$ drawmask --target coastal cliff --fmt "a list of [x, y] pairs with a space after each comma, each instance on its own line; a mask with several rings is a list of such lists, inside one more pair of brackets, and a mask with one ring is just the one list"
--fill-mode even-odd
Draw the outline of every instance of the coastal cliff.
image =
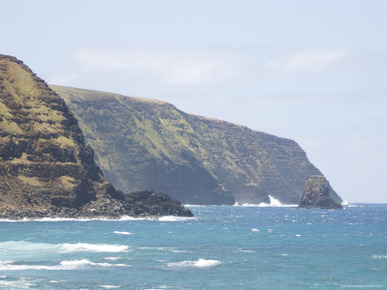
[[[104, 178], [101, 169], [95, 164], [93, 149], [85, 141], [76, 119], [67, 106], [63, 99], [52, 90], [26, 66], [22, 62], [11, 56], [0, 55], [0, 218], [30, 218], [54, 216], [63, 217], [105, 217], [118, 218], [123, 215], [138, 216], [182, 215], [191, 216], [191, 212], [182, 207], [180, 203], [172, 200], [167, 196], [148, 192], [125, 196], [122, 192], [117, 190]], [[147, 203], [142, 202], [146, 196]]]
[[[270, 203], [269, 195], [285, 204], [298, 204], [302, 194], [305, 181], [312, 175], [322, 174], [308, 159], [301, 147], [293, 140], [278, 137], [227, 122], [184, 113], [168, 103], [147, 99], [129, 97], [111, 93], [79, 89], [52, 85], [51, 88], [64, 98], [69, 107], [78, 119], [87, 141], [96, 151], [96, 160], [107, 179], [119, 189], [129, 192], [137, 191], [143, 188], [152, 188], [158, 191], [167, 192], [174, 198], [184, 203], [199, 204]], [[332, 190], [333, 197], [340, 202], [340, 197]]]

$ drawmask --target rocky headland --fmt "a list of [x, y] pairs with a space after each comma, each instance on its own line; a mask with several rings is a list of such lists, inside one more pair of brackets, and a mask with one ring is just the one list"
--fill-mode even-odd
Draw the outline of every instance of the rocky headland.
[[[269, 195], [285, 204], [299, 204], [306, 180], [312, 175], [323, 175], [310, 161], [301, 147], [293, 140], [278, 137], [227, 122], [184, 113], [172, 105], [161, 101], [123, 96], [117, 94], [57, 86], [51, 86], [59, 95], [63, 97], [71, 110], [78, 119], [87, 141], [96, 151], [96, 160], [107, 179], [119, 189], [128, 192], [138, 191], [144, 188], [152, 188], [158, 191], [167, 192], [174, 198], [184, 203], [199, 204], [270, 203]], [[341, 202], [341, 198], [331, 189], [331, 195], [336, 201]]]
[[324, 176], [318, 175], [314, 175], [316, 176], [312, 176], [306, 181], [304, 191], [298, 206], [298, 208], [303, 208], [308, 209], [312, 208], [329, 209], [343, 209], [342, 205], [335, 200], [332, 195], [332, 190], [328, 182]]
[[171, 199], [166, 195], [148, 191], [138, 192], [134, 194], [123, 194], [105, 179], [99, 167], [95, 164], [93, 149], [86, 142], [76, 119], [63, 100], [26, 66], [14, 57], [0, 55], [0, 218], [16, 219], [49, 217], [86, 218], [118, 218], [124, 215], [136, 217], [171, 215], [193, 216], [191, 212], [183, 207], [180, 203]]

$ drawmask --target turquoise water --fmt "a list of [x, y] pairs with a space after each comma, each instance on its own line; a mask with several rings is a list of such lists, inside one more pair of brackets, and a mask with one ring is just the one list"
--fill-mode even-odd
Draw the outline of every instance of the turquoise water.
[[196, 217], [192, 219], [165, 218], [159, 221], [135, 220], [105, 221], [101, 220], [85, 221], [44, 221], [0, 222], [0, 289], [214, 289], [281, 289], [374, 288], [387, 289], [387, 205], [356, 204], [341, 211], [317, 210], [300, 210], [290, 207], [251, 207], [217, 206], [191, 207]]

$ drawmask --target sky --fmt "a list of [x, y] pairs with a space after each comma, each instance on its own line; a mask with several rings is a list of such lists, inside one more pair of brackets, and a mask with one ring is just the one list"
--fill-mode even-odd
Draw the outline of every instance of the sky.
[[352, 202], [387, 203], [387, 89], [387, 1], [325, 0], [284, 1], [237, 0], [162, 0], [65, 0], [0, 0], [0, 53], [16, 56], [48, 83], [117, 93], [166, 101], [185, 112], [220, 119], [247, 126], [252, 129], [295, 140], [306, 152], [309, 159], [326, 176], [337, 193], [345, 200]]

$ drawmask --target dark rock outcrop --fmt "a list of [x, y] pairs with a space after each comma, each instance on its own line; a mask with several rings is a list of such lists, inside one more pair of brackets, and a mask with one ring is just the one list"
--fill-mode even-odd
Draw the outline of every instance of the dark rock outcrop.
[[[304, 151], [296, 142], [226, 122], [188, 114], [176, 109], [173, 105], [160, 101], [122, 96], [116, 94], [56, 86], [50, 86], [63, 97], [79, 121], [88, 143], [93, 147], [96, 153], [96, 160], [108, 180], [118, 188], [126, 192], [138, 191], [144, 188], [151, 188], [161, 192], [167, 192], [174, 198], [184, 203], [199, 204], [270, 203], [269, 194], [284, 204], [298, 204], [301, 197], [304, 185], [309, 176], [322, 174], [308, 159]], [[340, 203], [340, 197], [332, 190], [332, 196]]]
[[305, 184], [305, 187], [303, 195], [298, 206], [300, 208], [304, 208], [308, 209], [310, 208], [331, 209], [341, 209], [343, 208], [341, 204], [335, 201], [331, 194], [331, 188], [328, 182], [324, 176], [316, 175], [309, 178]]
[[13, 57], [0, 55], [0, 218], [31, 218], [52, 216], [65, 217], [106, 217], [117, 218], [123, 215], [137, 216], [166, 215], [170, 214], [190, 216], [193, 214], [178, 203], [170, 200], [166, 195], [149, 195], [145, 202], [142, 193], [127, 196], [117, 190], [104, 178], [100, 169], [95, 163], [93, 150], [86, 144], [82, 133], [77, 121], [63, 100], [53, 91], [26, 66], [20, 61]]

